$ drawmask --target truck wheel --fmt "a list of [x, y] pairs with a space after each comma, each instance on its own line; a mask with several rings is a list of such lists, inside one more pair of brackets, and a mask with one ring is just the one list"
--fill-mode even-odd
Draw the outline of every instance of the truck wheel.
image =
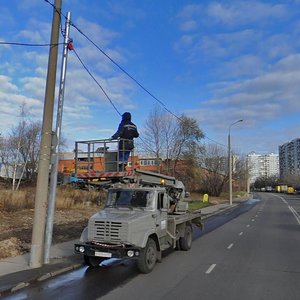
[[155, 265], [157, 258], [157, 250], [155, 241], [151, 238], [149, 238], [147, 244], [145, 248], [141, 250], [140, 256], [138, 260], [138, 268], [141, 273], [146, 273], [144, 274], [150, 273], [153, 269]]
[[91, 267], [98, 267], [100, 263], [104, 260], [103, 258], [90, 256], [85, 255], [84, 258], [84, 260], [85, 264]]
[[186, 251], [190, 249], [192, 244], [192, 229], [190, 225], [186, 225], [185, 230], [184, 237], [182, 237], [179, 239], [180, 249]]

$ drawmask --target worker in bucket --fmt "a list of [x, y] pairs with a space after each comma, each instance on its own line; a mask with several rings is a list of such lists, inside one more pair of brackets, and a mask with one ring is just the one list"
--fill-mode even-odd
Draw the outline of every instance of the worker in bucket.
[[[131, 121], [131, 115], [129, 112], [125, 112], [122, 116], [122, 119], [120, 123], [117, 131], [112, 137], [112, 139], [116, 139], [118, 138], [120, 139], [119, 144], [119, 166], [127, 163], [130, 153], [134, 148], [134, 144], [133, 139], [139, 137], [139, 132], [138, 134], [137, 126], [132, 122]], [[124, 170], [124, 166], [121, 166], [121, 170]]]

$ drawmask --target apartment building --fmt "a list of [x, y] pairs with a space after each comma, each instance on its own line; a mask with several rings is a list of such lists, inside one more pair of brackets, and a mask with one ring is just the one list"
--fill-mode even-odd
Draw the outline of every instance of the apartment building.
[[291, 175], [299, 175], [300, 173], [300, 138], [296, 138], [296, 139], [279, 146], [279, 159], [280, 173], [280, 177], [283, 178], [286, 176]]
[[250, 182], [252, 183], [259, 177], [268, 177], [275, 176], [279, 177], [279, 156], [280, 155], [272, 153], [268, 154], [261, 155], [263, 154], [257, 154], [254, 152], [252, 152], [247, 155], [247, 163], [249, 168], [250, 174]]

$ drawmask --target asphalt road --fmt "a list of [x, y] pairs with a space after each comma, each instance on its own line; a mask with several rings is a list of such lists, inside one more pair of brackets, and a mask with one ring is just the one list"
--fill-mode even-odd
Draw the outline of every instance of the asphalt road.
[[253, 200], [226, 214], [212, 218], [207, 221], [204, 234], [195, 229], [192, 249], [188, 252], [180, 251], [170, 251], [164, 255], [162, 263], [157, 265], [151, 274], [144, 275], [138, 273], [132, 261], [126, 266], [118, 264], [104, 268], [94, 269], [85, 267], [70, 273], [42, 283], [5, 298], [6, 299], [87, 299], [157, 299], [224, 299], [237, 300], [258, 299], [286, 300], [300, 299], [300, 196], [291, 196], [279, 194], [260, 193], [254, 196], [260, 201]]

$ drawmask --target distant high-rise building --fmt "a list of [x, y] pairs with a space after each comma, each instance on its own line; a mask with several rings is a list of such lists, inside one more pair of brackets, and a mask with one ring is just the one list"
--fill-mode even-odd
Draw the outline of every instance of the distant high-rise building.
[[250, 173], [250, 182], [252, 183], [259, 177], [269, 177], [274, 176], [279, 177], [279, 155], [274, 153], [262, 155], [261, 154], [257, 154], [254, 152], [252, 152], [247, 155], [247, 162], [249, 167]]
[[296, 138], [296, 139], [279, 146], [279, 159], [280, 173], [280, 177], [283, 178], [286, 176], [291, 175], [299, 175], [300, 173], [300, 138]]

